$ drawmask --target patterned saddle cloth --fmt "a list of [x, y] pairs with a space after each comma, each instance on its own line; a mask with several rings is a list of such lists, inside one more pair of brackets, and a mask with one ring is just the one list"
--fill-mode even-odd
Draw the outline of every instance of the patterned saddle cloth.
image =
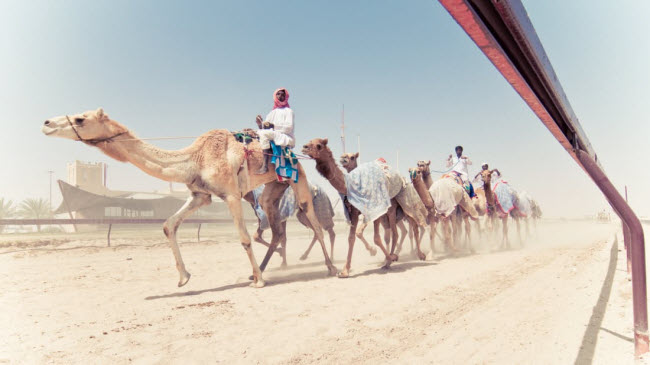
[[271, 140], [271, 147], [273, 151], [273, 156], [271, 157], [271, 161], [275, 166], [275, 170], [278, 180], [278, 181], [293, 180], [294, 184], [298, 182], [299, 175], [297, 166], [298, 164], [298, 160], [291, 148], [287, 147], [278, 146], [273, 142]]

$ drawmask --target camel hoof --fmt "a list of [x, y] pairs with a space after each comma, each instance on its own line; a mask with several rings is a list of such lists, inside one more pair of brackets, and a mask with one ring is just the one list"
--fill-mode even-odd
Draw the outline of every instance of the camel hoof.
[[302, 254], [304, 255], [300, 256], [299, 260], [302, 261], [306, 260], [308, 258], [307, 254]]
[[387, 269], [385, 270], [389, 269], [393, 261], [388, 259], [387, 259], [381, 267], [383, 269]]
[[280, 269], [284, 270], [288, 269], [288, 267], [287, 263], [284, 263], [284, 262], [280, 265]]
[[261, 279], [257, 279], [259, 280], [253, 282], [248, 286], [255, 288], [263, 288], [265, 285], [265, 281]]
[[390, 260], [393, 261], [398, 261], [399, 257], [397, 254], [390, 254], [389, 257]]
[[336, 276], [338, 272], [338, 270], [335, 266], [331, 265], [333, 266], [328, 267], [329, 272], [328, 273], [329, 276]]
[[377, 253], [377, 249], [373, 247], [372, 249], [371, 247], [369, 251], [371, 256], [375, 256]]
[[349, 278], [349, 271], [346, 269], [345, 269], [337, 274], [338, 278]]
[[417, 254], [418, 258], [422, 261], [425, 261], [426, 260], [426, 256], [423, 252], [419, 251]]
[[187, 284], [188, 281], [190, 280], [191, 274], [187, 272], [186, 272], [182, 274], [181, 275], [180, 279], [178, 283], [178, 287], [181, 287]]

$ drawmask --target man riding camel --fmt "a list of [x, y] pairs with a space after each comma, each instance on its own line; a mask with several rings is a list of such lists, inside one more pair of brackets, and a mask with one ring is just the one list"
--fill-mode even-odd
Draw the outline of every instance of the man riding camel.
[[455, 149], [456, 157], [450, 154], [447, 160], [447, 168], [452, 168], [452, 172], [456, 173], [461, 179], [470, 197], [474, 197], [475, 196], [473, 187], [469, 179], [468, 165], [472, 165], [471, 161], [468, 157], [463, 155], [463, 146], [456, 146]]
[[494, 169], [490, 170], [487, 162], [484, 162], [481, 166], [481, 171], [476, 174], [474, 178], [473, 183], [478, 185], [479, 187], [483, 186], [483, 180], [478, 177], [480, 176], [482, 171], [489, 171], [490, 175], [492, 176], [492, 180], [495, 181], [502, 176], [498, 169]]
[[285, 88], [279, 88], [273, 93], [274, 105], [272, 111], [267, 115], [264, 121], [259, 114], [256, 118], [256, 123], [260, 129], [257, 133], [259, 137], [261, 146], [265, 154], [262, 165], [257, 172], [259, 175], [267, 173], [271, 157], [273, 153], [270, 143], [272, 141], [278, 146], [282, 146], [295, 147], [294, 126], [294, 113], [288, 104], [289, 94]]

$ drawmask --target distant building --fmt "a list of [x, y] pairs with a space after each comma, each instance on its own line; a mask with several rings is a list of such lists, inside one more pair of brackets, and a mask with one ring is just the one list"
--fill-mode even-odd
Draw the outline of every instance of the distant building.
[[[189, 192], [186, 188], [182, 191], [148, 192], [136, 192], [109, 190], [106, 186], [106, 164], [76, 161], [67, 164], [68, 174], [67, 182], [57, 180], [63, 200], [60, 206], [55, 210], [55, 214], [66, 214], [74, 218], [91, 218], [95, 219], [114, 218], [168, 218], [179, 210], [189, 196]], [[208, 218], [226, 219], [232, 217], [226, 204], [219, 199], [214, 199], [212, 204], [202, 207], [193, 215]], [[244, 219], [256, 219], [254, 212], [248, 203], [243, 203]]]
[[82, 162], [77, 160], [67, 164], [67, 182], [71, 185], [93, 193], [104, 193], [106, 190], [106, 171], [107, 167], [105, 163], [98, 163]]

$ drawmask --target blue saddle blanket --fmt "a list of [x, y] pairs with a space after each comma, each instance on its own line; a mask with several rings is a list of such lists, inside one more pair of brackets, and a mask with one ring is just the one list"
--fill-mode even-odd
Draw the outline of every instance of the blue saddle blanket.
[[[292, 188], [288, 186], [279, 202], [278, 210], [280, 222], [283, 222], [290, 218], [295, 212], [297, 208], [297, 205], [294, 192]], [[254, 199], [255, 212], [260, 221], [260, 228], [263, 230], [270, 228], [269, 221], [259, 202], [261, 196], [265, 186], [263, 184], [252, 191]]]
[[277, 146], [272, 140], [271, 143], [271, 147], [274, 155], [271, 157], [271, 161], [275, 166], [275, 171], [279, 181], [283, 181], [286, 179], [293, 180], [295, 184], [298, 180], [299, 173], [297, 168], [298, 160], [293, 151], [288, 147]]
[[[364, 215], [364, 222], [372, 222], [386, 213], [391, 205], [390, 201], [391, 197], [388, 189], [386, 176], [381, 166], [377, 162], [371, 161], [360, 165], [345, 176], [345, 180], [347, 192], [347, 200]], [[349, 222], [348, 213], [343, 203], [343, 209]]]

